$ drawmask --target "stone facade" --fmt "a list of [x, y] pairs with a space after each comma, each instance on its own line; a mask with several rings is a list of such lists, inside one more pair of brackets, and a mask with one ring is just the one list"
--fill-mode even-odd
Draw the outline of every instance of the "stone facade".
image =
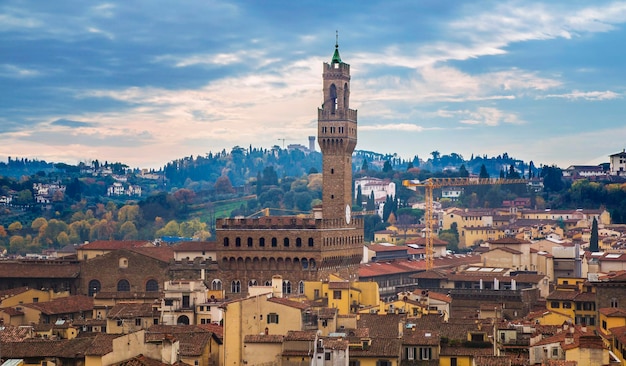
[[332, 61], [323, 65], [324, 102], [318, 112], [318, 140], [323, 156], [323, 189], [321, 213], [308, 218], [286, 216], [280, 217], [265, 217], [250, 219], [218, 219], [216, 223], [217, 260], [219, 268], [215, 276], [222, 281], [224, 293], [233, 296], [241, 296], [247, 292], [249, 285], [270, 285], [272, 276], [278, 274], [283, 277], [283, 290], [285, 294], [301, 292], [304, 281], [326, 280], [330, 274], [336, 274], [345, 279], [356, 280], [363, 249], [363, 221], [359, 218], [352, 218], [350, 209], [352, 204], [352, 156], [357, 140], [357, 112], [349, 108], [349, 98], [350, 66], [340, 60], [337, 45]]

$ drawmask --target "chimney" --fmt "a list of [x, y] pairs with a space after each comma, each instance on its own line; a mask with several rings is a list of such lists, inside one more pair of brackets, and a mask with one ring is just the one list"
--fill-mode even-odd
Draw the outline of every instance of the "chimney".
[[282, 298], [283, 296], [283, 291], [282, 293], [283, 285], [283, 281], [281, 276], [279, 275], [275, 275], [273, 276], [272, 277], [272, 296]]

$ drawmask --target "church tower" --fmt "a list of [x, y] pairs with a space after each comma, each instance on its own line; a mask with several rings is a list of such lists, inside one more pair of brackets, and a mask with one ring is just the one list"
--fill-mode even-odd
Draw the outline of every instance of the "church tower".
[[345, 220], [345, 224], [349, 225], [351, 220], [352, 190], [352, 155], [357, 142], [357, 111], [349, 108], [350, 88], [350, 65], [341, 61], [337, 42], [331, 62], [323, 64], [323, 102], [322, 107], [318, 109], [318, 141], [323, 157], [323, 190], [322, 217], [326, 219]]

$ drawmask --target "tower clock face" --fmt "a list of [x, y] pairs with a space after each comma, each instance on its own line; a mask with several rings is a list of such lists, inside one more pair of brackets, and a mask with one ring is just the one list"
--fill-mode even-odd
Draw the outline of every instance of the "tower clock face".
[[351, 210], [350, 205], [346, 205], [345, 211], [345, 215], [346, 223], [349, 224], [351, 220]]

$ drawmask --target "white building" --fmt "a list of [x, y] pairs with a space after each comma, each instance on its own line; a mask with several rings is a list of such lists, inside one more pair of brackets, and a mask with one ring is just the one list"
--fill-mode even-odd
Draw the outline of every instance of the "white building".
[[361, 205], [365, 204], [373, 192], [374, 198], [377, 208], [380, 203], [384, 203], [387, 196], [396, 197], [396, 186], [393, 181], [370, 177], [364, 177], [355, 180], [354, 196], [356, 199], [360, 186], [363, 201]]
[[621, 152], [614, 154], [610, 155], [610, 174], [617, 176], [626, 176], [626, 149]]

